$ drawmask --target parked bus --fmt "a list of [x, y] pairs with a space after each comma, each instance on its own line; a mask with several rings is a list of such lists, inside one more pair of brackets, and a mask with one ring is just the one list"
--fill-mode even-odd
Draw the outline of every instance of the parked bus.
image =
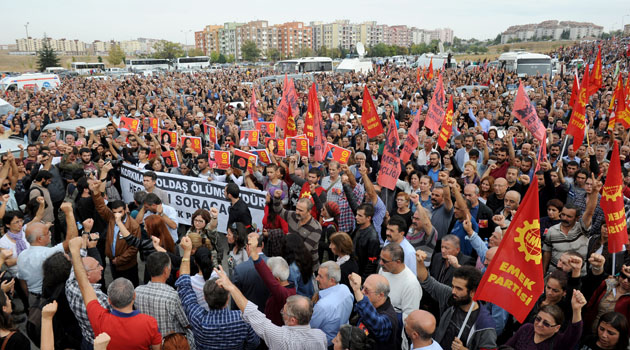
[[206, 69], [210, 67], [210, 58], [207, 56], [197, 56], [195, 57], [185, 57], [177, 58], [175, 62], [175, 68], [178, 70], [189, 70]]
[[125, 61], [126, 67], [128, 71], [158, 70], [170, 70], [170, 61], [166, 59], [154, 59], [150, 58], [148, 59], [130, 59]]
[[305, 58], [295, 59], [280, 61], [274, 65], [274, 69], [276, 72], [281, 74], [286, 73], [290, 74], [316, 72], [333, 72], [332, 59], [328, 57], [307, 57]]
[[45, 70], [46, 73], [58, 73], [66, 70], [65, 68], [61, 67], [47, 67]]
[[499, 61], [509, 72], [516, 72], [519, 77], [543, 75], [547, 74], [548, 76], [552, 76], [552, 62], [551, 57], [543, 54], [524, 52], [509, 52], [501, 55], [500, 54]]
[[82, 75], [87, 74], [95, 74], [103, 72], [105, 69], [105, 64], [96, 62], [97, 63], [75, 62], [71, 62], [71, 70], [78, 73]]

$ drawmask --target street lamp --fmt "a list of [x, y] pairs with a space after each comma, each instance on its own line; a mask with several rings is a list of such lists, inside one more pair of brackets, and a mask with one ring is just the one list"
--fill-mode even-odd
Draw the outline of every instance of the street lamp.
[[185, 41], [186, 51], [186, 55], [188, 58], [187, 37], [188, 33], [192, 32], [192, 30], [181, 30], [180, 32], [184, 33]]
[[28, 31], [28, 26], [30, 23], [31, 22], [27, 22], [24, 26], [25, 26], [26, 33], [26, 37], [27, 39], [29, 38]]

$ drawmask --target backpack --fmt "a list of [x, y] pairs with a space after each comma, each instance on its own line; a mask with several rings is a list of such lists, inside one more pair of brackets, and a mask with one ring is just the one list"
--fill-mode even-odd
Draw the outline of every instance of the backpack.
[[18, 204], [18, 206], [26, 205], [29, 201], [29, 197], [30, 197], [32, 191], [35, 190], [39, 191], [40, 194], [43, 198], [44, 194], [43, 192], [40, 188], [36, 187], [31, 187], [31, 188], [27, 190], [21, 191], [15, 193], [15, 198]]

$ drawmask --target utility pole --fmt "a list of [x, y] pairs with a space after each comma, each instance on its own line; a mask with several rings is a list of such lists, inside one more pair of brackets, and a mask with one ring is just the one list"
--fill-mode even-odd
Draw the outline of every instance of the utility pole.
[[29, 36], [28, 31], [28, 26], [30, 23], [31, 22], [27, 22], [24, 26], [25, 26], [26, 33], [26, 37], [28, 40]]
[[187, 58], [188, 56], [188, 52], [187, 37], [188, 33], [192, 32], [192, 30], [180, 30], [180, 32], [184, 33], [185, 41], [186, 53]]

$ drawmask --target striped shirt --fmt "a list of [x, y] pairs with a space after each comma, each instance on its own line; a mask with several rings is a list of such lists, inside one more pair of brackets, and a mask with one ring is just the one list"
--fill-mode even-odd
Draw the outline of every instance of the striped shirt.
[[178, 293], [185, 312], [189, 320], [195, 339], [196, 348], [200, 350], [205, 349], [229, 350], [234, 349], [256, 349], [260, 341], [259, 337], [255, 333], [251, 326], [244, 322], [240, 311], [231, 311], [226, 308], [218, 310], [214, 310], [207, 311], [197, 303], [196, 297], [191, 285], [190, 275], [185, 274], [180, 276], [175, 284], [178, 289]]
[[274, 198], [273, 203], [275, 212], [288, 223], [288, 233], [291, 234], [293, 233], [299, 235], [307, 248], [311, 253], [314, 265], [313, 266], [313, 272], [317, 271], [319, 266], [318, 247], [319, 241], [322, 234], [322, 228], [319, 222], [312, 218], [305, 224], [301, 225], [299, 220], [295, 211], [290, 211], [283, 209], [281, 201]]
[[188, 327], [188, 322], [177, 293], [173, 288], [165, 283], [157, 283], [149, 281], [148, 284], [139, 286], [135, 289], [136, 293], [135, 306], [140, 312], [154, 317], [157, 321], [160, 333], [165, 336], [171, 333], [186, 333], [186, 327]]
[[327, 350], [327, 339], [325, 333], [319, 329], [312, 329], [310, 325], [284, 326], [280, 327], [275, 325], [259, 311], [256, 305], [248, 301], [245, 309], [243, 313], [244, 320], [253, 327], [254, 331], [265, 341], [270, 350]]
[[[76, 318], [81, 329], [82, 336], [88, 343], [93, 344], [94, 336], [93, 330], [88, 317], [86, 307], [77, 281], [73, 272], [70, 277], [66, 282], [65, 288], [65, 292], [68, 303]], [[101, 306], [111, 312], [111, 307], [109, 304], [107, 295], [101, 291], [101, 285], [96, 283], [91, 285], [92, 286], [96, 294], [98, 302]]]
[[[581, 255], [585, 261], [588, 248], [588, 233], [591, 227], [586, 227], [581, 219], [573, 225], [566, 236], [561, 230], [561, 223], [555, 225], [549, 228], [546, 234], [543, 236], [542, 247], [542, 252], [551, 252], [551, 257], [549, 269], [549, 272], [556, 270], [558, 261], [565, 252], [571, 251], [575, 251]], [[582, 269], [582, 275], [586, 275], [586, 264], [583, 264]]]

